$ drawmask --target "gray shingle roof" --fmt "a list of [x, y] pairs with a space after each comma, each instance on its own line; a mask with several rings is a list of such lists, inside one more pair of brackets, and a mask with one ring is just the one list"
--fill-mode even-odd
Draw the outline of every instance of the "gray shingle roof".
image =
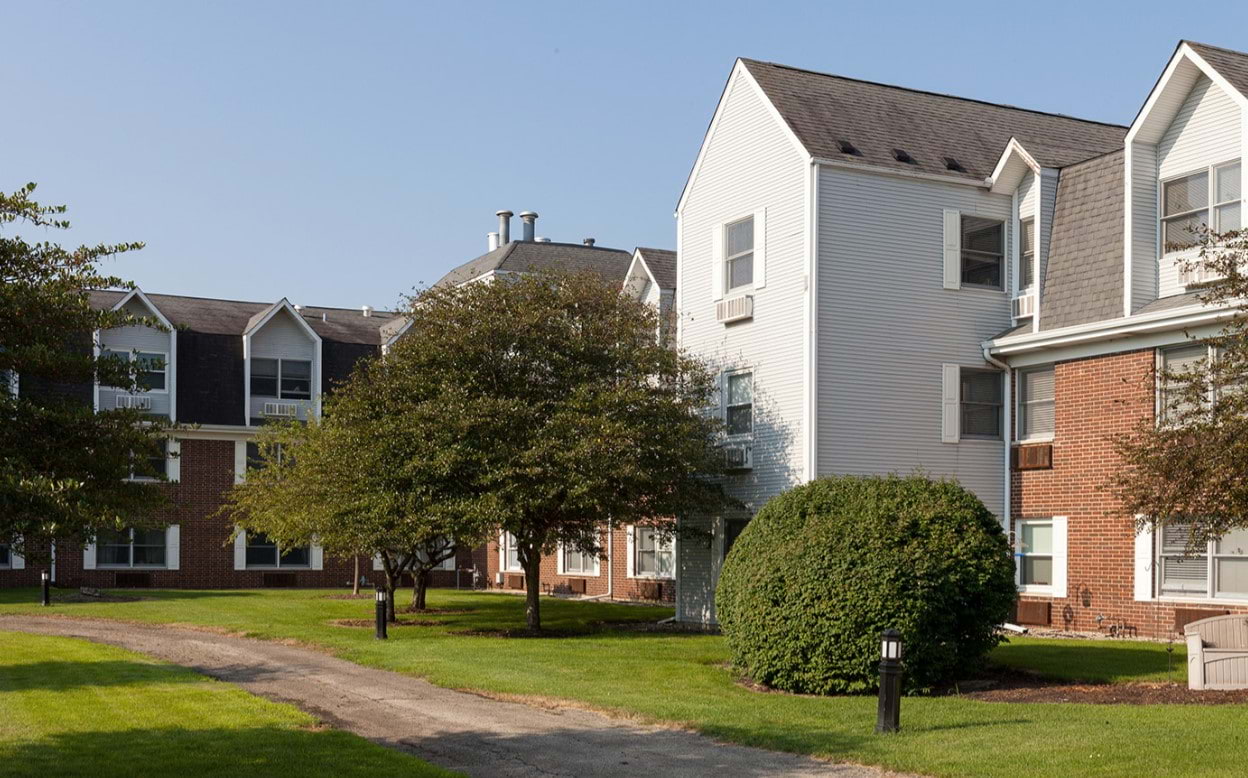
[[[146, 294], [148, 298], [175, 327], [211, 334], [233, 334], [242, 335], [252, 321], [273, 307], [274, 303], [247, 302], [161, 294]], [[326, 339], [342, 342], [376, 345], [381, 343], [381, 328], [394, 314], [375, 310], [370, 317], [364, 317], [360, 309], [350, 309], [303, 306], [301, 313], [305, 320], [317, 334]], [[111, 290], [92, 290], [89, 295], [92, 305], [100, 308], [113, 306], [125, 296], [126, 292]]]
[[1194, 291], [1160, 298], [1150, 302], [1136, 311], [1136, 315], [1176, 309], [1183, 307], [1201, 305], [1200, 291]]
[[[990, 175], [1011, 137], [1015, 137], [1032, 153], [1041, 155], [1043, 164], [1060, 167], [1120, 148], [1127, 128], [1120, 126], [824, 74], [756, 60], [741, 60], [799, 139], [812, 156], [898, 170], [918, 171], [981, 180]], [[898, 161], [892, 153], [897, 148], [909, 154], [914, 163]], [[839, 142], [845, 140], [859, 151], [856, 155], [841, 152]], [[950, 170], [945, 158], [953, 158], [964, 170]]]
[[1248, 98], [1248, 54], [1228, 49], [1208, 45], [1191, 41], [1184, 41], [1244, 96]]
[[1123, 154], [1121, 150], [1063, 169], [1059, 178], [1039, 328], [1047, 330], [1122, 316], [1123, 292], [1123, 223], [1124, 191]]
[[600, 274], [605, 281], [623, 283], [633, 254], [622, 250], [565, 243], [512, 241], [505, 245], [463, 264], [444, 275], [434, 286], [462, 283], [492, 271], [530, 272], [566, 271], [571, 272], [592, 271]]
[[676, 251], [651, 248], [639, 247], [636, 250], [639, 254], [661, 289], [670, 290], [676, 288]]

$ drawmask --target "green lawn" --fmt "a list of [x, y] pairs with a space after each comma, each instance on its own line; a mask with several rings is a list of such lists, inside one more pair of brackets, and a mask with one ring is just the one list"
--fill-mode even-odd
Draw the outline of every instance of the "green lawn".
[[1181, 640], [1168, 645], [1174, 650], [1171, 658], [1167, 658], [1167, 644], [1141, 641], [1109, 640], [1066, 640], [1046, 638], [1012, 637], [1009, 644], [998, 647], [991, 656], [996, 664], [1037, 672], [1048, 677], [1081, 681], [1113, 683], [1128, 682], [1167, 682], [1186, 683], [1186, 644]]
[[345, 732], [317, 728], [315, 719], [293, 707], [263, 700], [228, 684], [121, 649], [77, 640], [0, 631], [0, 774], [10, 776], [89, 775], [95, 776], [170, 775], [268, 776], [276, 774], [342, 776], [408, 775], [451, 776], [448, 772]]
[[[902, 770], [941, 775], [1242, 775], [1242, 734], [1248, 726], [1248, 706], [1120, 706], [986, 703], [954, 698], [906, 698], [902, 709], [903, 732], [894, 736], [873, 736], [876, 700], [872, 697], [809, 697], [753, 692], [739, 685], [724, 664], [728, 656], [720, 636], [611, 630], [564, 638], [505, 638], [453, 634], [458, 631], [519, 627], [523, 622], [522, 600], [512, 596], [432, 590], [430, 607], [469, 610], [465, 613], [423, 617], [440, 625], [393, 628], [391, 641], [375, 642], [369, 629], [330, 626], [331, 619], [368, 618], [373, 602], [324, 599], [325, 592], [267, 590], [231, 592], [143, 592], [143, 602], [56, 604], [55, 613], [145, 621], [214, 625], [260, 637], [291, 638], [325, 647], [352, 661], [418, 675], [447, 687], [567, 699], [652, 720], [681, 723], [725, 740]], [[1165, 678], [1165, 647], [1131, 642], [1049, 641], [1017, 638], [995, 655], [1000, 662], [1058, 673], [1123, 681]], [[595, 621], [656, 620], [671, 610], [543, 599], [544, 620], [548, 627], [573, 630]], [[0, 591], [0, 612], [40, 612], [34, 591]]]

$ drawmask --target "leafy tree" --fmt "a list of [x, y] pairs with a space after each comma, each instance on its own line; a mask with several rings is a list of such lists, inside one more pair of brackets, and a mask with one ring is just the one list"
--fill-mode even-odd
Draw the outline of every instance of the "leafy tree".
[[593, 274], [528, 274], [499, 282], [433, 287], [411, 299], [409, 331], [383, 362], [408, 377], [407, 390], [437, 408], [413, 434], [419, 434], [424, 457], [459, 469], [470, 488], [458, 508], [491, 517], [494, 527], [514, 537], [527, 588], [526, 621], [530, 630], [540, 630], [539, 561], [561, 544], [599, 554], [601, 532], [608, 521], [653, 525], [669, 531], [677, 514], [715, 509], [725, 501], [711, 477], [724, 468], [718, 442], [720, 422], [703, 412], [715, 399], [715, 376], [702, 362], [656, 343], [657, 315], [653, 308], [628, 298]]
[[[132, 288], [131, 284], [99, 272], [100, 261], [143, 246], [139, 243], [87, 246], [69, 250], [49, 241], [32, 243], [14, 234], [0, 232], [0, 539], [35, 560], [45, 556], [49, 541], [83, 542], [91, 540], [99, 531], [155, 522], [158, 509], [167, 502], [162, 490], [125, 480], [134, 468], [145, 469], [145, 453], [155, 449], [166, 434], [166, 426], [131, 409], [94, 412], [87, 389], [96, 378], [106, 385], [137, 388], [137, 368], [126, 360], [96, 357], [91, 346], [93, 331], [134, 324], [160, 325], [122, 311], [95, 310], [89, 305], [89, 289]], [[11, 194], [0, 193], [0, 231], [20, 225], [45, 230], [68, 229], [64, 206], [44, 206], [30, 198], [36, 185], [30, 184]], [[162, 478], [164, 473], [143, 473]]]
[[1248, 392], [1243, 391], [1248, 385], [1248, 319], [1244, 315], [1248, 292], [1248, 230], [1217, 235], [1202, 231], [1199, 255], [1185, 262], [1186, 270], [1204, 269], [1208, 277], [1222, 278], [1201, 289], [1197, 297], [1208, 306], [1227, 309], [1229, 318], [1213, 337], [1192, 338], [1193, 343], [1210, 347], [1215, 357], [1200, 359], [1183, 369], [1158, 369], [1155, 378], [1161, 388], [1160, 417], [1143, 419], [1132, 430], [1113, 439], [1114, 447], [1125, 465], [1112, 476], [1109, 485], [1128, 511], [1157, 526], [1177, 524], [1189, 527], [1189, 548], [1201, 547], [1233, 529], [1248, 527]]

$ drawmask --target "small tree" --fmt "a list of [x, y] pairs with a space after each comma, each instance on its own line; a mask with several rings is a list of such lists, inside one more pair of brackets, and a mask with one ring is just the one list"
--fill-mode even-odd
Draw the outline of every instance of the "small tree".
[[384, 361], [411, 376], [411, 388], [450, 412], [426, 428], [423, 449], [433, 459], [468, 463], [475, 514], [492, 515], [497, 528], [513, 535], [527, 584], [526, 621], [529, 629], [540, 630], [540, 559], [562, 543], [587, 552], [600, 552], [600, 532], [610, 518], [620, 523], [646, 523], [668, 528], [681, 512], [715, 509], [724, 498], [709, 478], [722, 470], [723, 459], [716, 447], [720, 423], [703, 412], [715, 400], [715, 377], [700, 361], [656, 343], [657, 313], [591, 274], [528, 274], [498, 282], [431, 288], [415, 296], [407, 313], [412, 326]]
[[1192, 341], [1212, 348], [1216, 357], [1199, 359], [1182, 370], [1168, 369], [1158, 370], [1155, 377], [1161, 389], [1160, 417], [1141, 420], [1130, 432], [1115, 437], [1112, 442], [1124, 465], [1112, 476], [1109, 485], [1126, 510], [1159, 527], [1174, 523], [1188, 528], [1188, 545], [1192, 550], [1237, 528], [1248, 527], [1248, 391], [1248, 318], [1244, 317], [1248, 291], [1248, 230], [1217, 235], [1202, 232], [1198, 256], [1184, 263], [1187, 271], [1203, 269], [1208, 277], [1221, 279], [1201, 289], [1198, 299], [1209, 306], [1229, 309], [1231, 316], [1217, 335]]
[[[66, 249], [52, 242], [30, 243], [18, 236], [0, 233], [0, 540], [32, 559], [43, 557], [50, 542], [88, 543], [100, 530], [155, 523], [158, 509], [168, 503], [163, 490], [126, 480], [133, 471], [145, 471], [146, 452], [155, 450], [167, 433], [166, 425], [135, 410], [94, 411], [89, 394], [79, 391], [98, 379], [103, 384], [133, 389], [138, 387], [137, 367], [126, 360], [96, 358], [91, 345], [94, 331], [135, 324], [161, 325], [125, 312], [92, 308], [87, 290], [133, 286], [99, 271], [100, 261], [143, 247], [140, 243], [88, 246]], [[44, 206], [31, 199], [35, 186], [30, 184], [12, 194], [0, 193], [0, 230], [20, 224], [41, 229], [66, 229], [65, 206]], [[164, 473], [141, 473], [160, 478]]]

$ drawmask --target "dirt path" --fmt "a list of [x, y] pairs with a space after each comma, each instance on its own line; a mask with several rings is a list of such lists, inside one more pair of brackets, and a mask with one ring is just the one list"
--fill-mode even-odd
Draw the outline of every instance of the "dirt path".
[[639, 776], [672, 775], [720, 778], [743, 776], [835, 776], [853, 778], [883, 775], [879, 770], [849, 765], [835, 765], [797, 756], [720, 743], [690, 732], [634, 724], [575, 709], [548, 710], [440, 688], [421, 680], [387, 671], [368, 668], [302, 648], [193, 630], [102, 621], [0, 615], [0, 629], [74, 637], [115, 645], [194, 669], [267, 698], [296, 705], [331, 724], [387, 746], [403, 750], [439, 765], [475, 776]]

